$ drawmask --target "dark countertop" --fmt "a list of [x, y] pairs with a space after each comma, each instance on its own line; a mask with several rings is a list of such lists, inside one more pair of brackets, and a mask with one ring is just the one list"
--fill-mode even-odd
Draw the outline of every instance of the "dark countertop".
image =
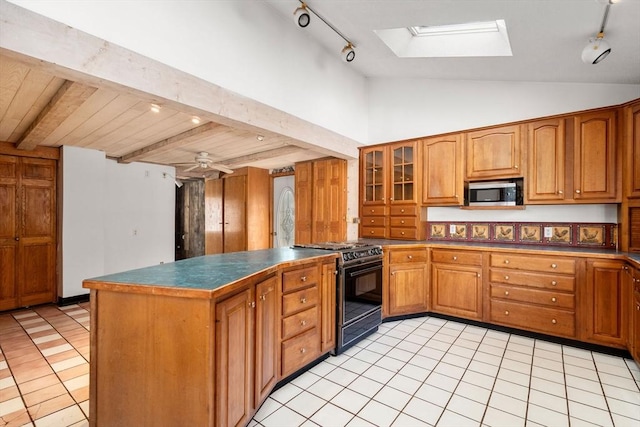
[[202, 290], [211, 291], [281, 264], [330, 255], [332, 253], [324, 250], [279, 248], [212, 255], [191, 258], [170, 263], [117, 273], [89, 279], [85, 282], [101, 282], [177, 288], [187, 290]]

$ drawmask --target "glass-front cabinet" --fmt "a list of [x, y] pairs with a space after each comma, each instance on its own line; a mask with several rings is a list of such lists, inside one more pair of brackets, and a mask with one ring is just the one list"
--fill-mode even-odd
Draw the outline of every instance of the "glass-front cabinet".
[[362, 152], [363, 165], [362, 169], [363, 175], [362, 180], [364, 187], [362, 204], [382, 204], [386, 203], [386, 151], [385, 147], [377, 147], [379, 148], [363, 149]]
[[392, 168], [393, 172], [392, 177], [392, 185], [393, 193], [391, 201], [400, 202], [415, 201], [414, 170], [414, 144], [409, 145], [403, 145], [392, 148]]

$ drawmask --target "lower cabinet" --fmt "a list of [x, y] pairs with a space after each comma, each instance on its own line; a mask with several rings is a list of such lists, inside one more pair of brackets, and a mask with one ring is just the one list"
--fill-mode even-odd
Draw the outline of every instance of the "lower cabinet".
[[640, 269], [633, 269], [631, 274], [632, 294], [632, 323], [630, 333], [632, 338], [630, 341], [630, 347], [631, 353], [635, 361], [640, 365]]
[[616, 347], [625, 348], [627, 343], [628, 323], [627, 307], [629, 299], [625, 284], [625, 263], [621, 261], [609, 260], [600, 260], [588, 259], [586, 267], [586, 281], [584, 289], [583, 321], [584, 327], [581, 339], [588, 342]]
[[278, 376], [278, 334], [279, 318], [278, 314], [279, 302], [278, 281], [277, 277], [273, 277], [256, 285], [255, 326], [255, 381], [255, 392], [254, 407], [258, 407], [263, 400], [267, 397], [277, 382]]
[[426, 248], [406, 248], [401, 249], [391, 249], [386, 255], [389, 263], [388, 284], [385, 291], [386, 295], [383, 299], [383, 316], [394, 316], [419, 313], [428, 311], [429, 294], [428, 271], [428, 253]]
[[452, 315], [475, 320], [482, 320], [483, 312], [482, 293], [482, 253], [469, 251], [433, 249], [432, 254], [431, 277], [431, 307], [434, 312]]
[[321, 269], [322, 274], [321, 279], [321, 352], [323, 353], [332, 350], [336, 347], [336, 298], [337, 286], [336, 282], [337, 272], [337, 267], [335, 262], [322, 264]]

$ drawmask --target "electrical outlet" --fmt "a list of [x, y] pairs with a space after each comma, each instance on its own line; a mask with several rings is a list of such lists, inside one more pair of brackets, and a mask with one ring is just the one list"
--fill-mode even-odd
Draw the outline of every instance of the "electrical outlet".
[[451, 234], [455, 234], [457, 230], [456, 225], [452, 224], [450, 224], [450, 232]]
[[544, 227], [544, 236], [545, 238], [549, 238], [552, 237], [552, 227]]

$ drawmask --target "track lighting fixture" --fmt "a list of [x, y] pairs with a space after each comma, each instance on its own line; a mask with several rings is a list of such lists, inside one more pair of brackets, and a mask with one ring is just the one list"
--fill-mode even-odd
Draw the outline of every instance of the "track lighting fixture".
[[308, 26], [310, 22], [310, 14], [305, 3], [301, 1], [301, 6], [297, 8], [294, 12], [294, 19], [298, 26], [304, 28]]
[[583, 50], [581, 57], [583, 62], [587, 64], [597, 64], [607, 57], [611, 51], [611, 48], [609, 44], [604, 38], [604, 30], [607, 20], [610, 6], [613, 1], [608, 0], [605, 9], [599, 33], [597, 34], [595, 38], [590, 38], [588, 43]]
[[298, 26], [304, 28], [308, 26], [310, 22], [310, 12], [311, 12], [344, 40], [348, 44], [342, 49], [341, 53], [343, 60], [348, 63], [352, 62], [355, 58], [355, 45], [350, 41], [339, 31], [325, 19], [316, 12], [303, 1], [299, 0], [301, 5], [294, 12], [294, 19]]

